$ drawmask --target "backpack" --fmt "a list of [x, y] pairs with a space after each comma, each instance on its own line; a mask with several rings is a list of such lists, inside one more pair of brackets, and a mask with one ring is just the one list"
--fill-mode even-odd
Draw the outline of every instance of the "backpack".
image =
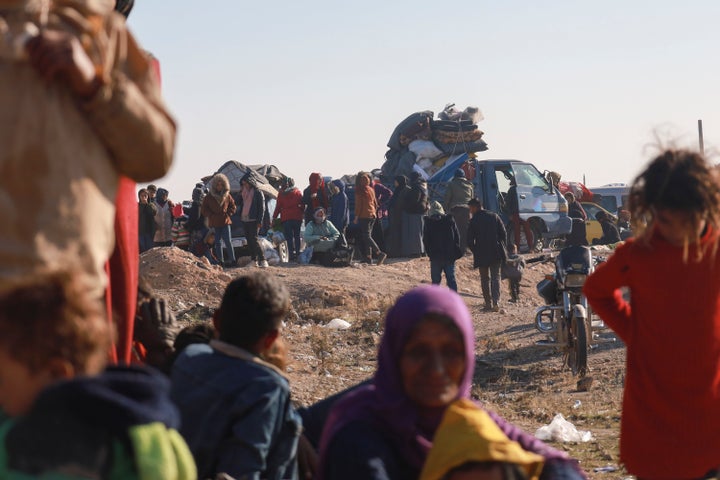
[[353, 249], [346, 247], [336, 247], [320, 256], [320, 264], [326, 267], [345, 267], [350, 266], [353, 255]]

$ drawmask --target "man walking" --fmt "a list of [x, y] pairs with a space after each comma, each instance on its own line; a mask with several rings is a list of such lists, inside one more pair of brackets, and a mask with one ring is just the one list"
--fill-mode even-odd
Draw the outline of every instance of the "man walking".
[[474, 198], [467, 202], [472, 216], [468, 228], [468, 246], [473, 253], [474, 261], [474, 268], [479, 268], [482, 292], [485, 304], [482, 311], [499, 311], [500, 285], [501, 266], [507, 257], [505, 246], [507, 234], [504, 224], [498, 215], [484, 209], [480, 199]]

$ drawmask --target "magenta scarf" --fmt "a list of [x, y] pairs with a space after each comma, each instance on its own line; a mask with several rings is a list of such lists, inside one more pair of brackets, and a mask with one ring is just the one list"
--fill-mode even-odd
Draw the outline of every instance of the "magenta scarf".
[[452, 319], [462, 335], [465, 346], [466, 370], [459, 386], [459, 398], [469, 398], [475, 364], [474, 335], [471, 316], [463, 300], [458, 294], [447, 288], [434, 285], [426, 285], [415, 288], [404, 294], [388, 312], [385, 322], [385, 329], [379, 349], [377, 370], [372, 383], [356, 390], [340, 399], [332, 409], [324, 428], [320, 444], [320, 479], [323, 475], [323, 460], [332, 439], [343, 427], [357, 420], [372, 424], [377, 429], [388, 432], [388, 438], [392, 438], [405, 463], [420, 469], [432, 444], [432, 436], [440, 421], [441, 414], [429, 433], [422, 431], [418, 423], [418, 413], [413, 403], [406, 397], [402, 385], [399, 363], [403, 348], [415, 326], [429, 314], [439, 314]]

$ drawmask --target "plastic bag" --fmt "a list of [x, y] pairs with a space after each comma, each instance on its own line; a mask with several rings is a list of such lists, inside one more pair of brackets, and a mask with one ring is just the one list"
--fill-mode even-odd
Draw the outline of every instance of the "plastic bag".
[[591, 432], [578, 430], [573, 424], [565, 419], [562, 414], [558, 413], [549, 425], [542, 426], [536, 431], [535, 436], [539, 439], [545, 441], [574, 442], [587, 442], [593, 439]]

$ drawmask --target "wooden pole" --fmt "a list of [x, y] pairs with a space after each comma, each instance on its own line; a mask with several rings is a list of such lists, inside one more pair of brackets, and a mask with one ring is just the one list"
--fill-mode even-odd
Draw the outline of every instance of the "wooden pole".
[[701, 154], [704, 154], [704, 145], [703, 132], [702, 121], [700, 118], [698, 121], [698, 125], [699, 145], [699, 149]]

